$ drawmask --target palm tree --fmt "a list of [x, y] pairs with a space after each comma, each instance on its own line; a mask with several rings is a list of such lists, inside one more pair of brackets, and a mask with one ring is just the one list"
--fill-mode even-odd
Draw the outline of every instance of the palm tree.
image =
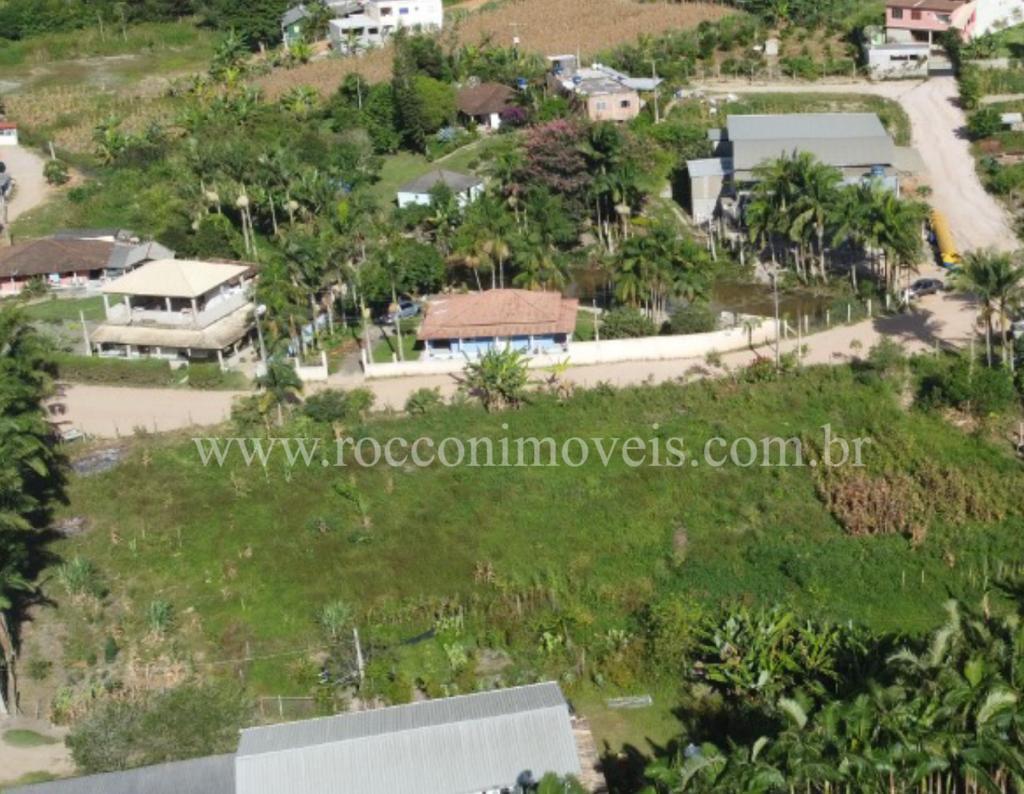
[[991, 251], [976, 251], [967, 253], [960, 269], [954, 276], [954, 283], [958, 291], [971, 294], [978, 300], [980, 309], [979, 316], [985, 328], [986, 348], [986, 360], [989, 367], [993, 364], [992, 321], [995, 311], [995, 304], [997, 300], [995, 272], [1003, 267], [995, 262], [1005, 256]]
[[994, 315], [999, 321], [1001, 348], [1004, 365], [1015, 371], [1015, 357], [1007, 339], [1007, 320], [1024, 298], [1024, 266], [1016, 256], [988, 249], [968, 253], [960, 274], [959, 285], [963, 290], [977, 295], [983, 304], [982, 312], [986, 323], [988, 358], [991, 366], [991, 322]]
[[266, 363], [266, 370], [264, 374], [256, 379], [257, 386], [263, 390], [263, 396], [260, 402], [261, 411], [265, 416], [271, 409], [276, 408], [278, 427], [284, 424], [284, 405], [293, 404], [300, 401], [303, 384], [292, 364], [285, 360], [284, 356], [280, 352], [276, 355], [272, 355]]
[[800, 194], [795, 207], [796, 215], [793, 222], [797, 229], [807, 226], [812, 227], [816, 238], [819, 261], [819, 276], [822, 281], [827, 281], [825, 244], [826, 227], [832, 215], [838, 196], [838, 187], [842, 178], [840, 172], [836, 169], [818, 162], [808, 153], [802, 153], [797, 156], [795, 164], [799, 180], [798, 187]]

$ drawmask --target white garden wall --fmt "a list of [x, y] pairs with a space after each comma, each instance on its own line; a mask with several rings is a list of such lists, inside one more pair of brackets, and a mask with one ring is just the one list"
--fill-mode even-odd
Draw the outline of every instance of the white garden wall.
[[[775, 338], [774, 321], [769, 318], [750, 318], [751, 327], [738, 326], [730, 329], [700, 334], [663, 336], [571, 343], [567, 353], [532, 356], [529, 360], [529, 367], [534, 369], [547, 367], [567, 361], [574, 367], [632, 361], [648, 361], [695, 358], [714, 352], [726, 352], [754, 345], [760, 345]], [[436, 359], [383, 363], [364, 363], [364, 374], [367, 379], [461, 373], [467, 362], [463, 359]]]

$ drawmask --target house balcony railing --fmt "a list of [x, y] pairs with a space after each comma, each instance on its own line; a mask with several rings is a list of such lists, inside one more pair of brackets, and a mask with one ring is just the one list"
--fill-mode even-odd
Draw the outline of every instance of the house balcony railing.
[[188, 308], [176, 311], [157, 310], [137, 308], [133, 307], [130, 312], [123, 303], [111, 304], [107, 312], [107, 322], [116, 325], [144, 325], [177, 328], [206, 328], [246, 305], [250, 298], [247, 290], [239, 290], [234, 292], [211, 299], [205, 308], [195, 315]]

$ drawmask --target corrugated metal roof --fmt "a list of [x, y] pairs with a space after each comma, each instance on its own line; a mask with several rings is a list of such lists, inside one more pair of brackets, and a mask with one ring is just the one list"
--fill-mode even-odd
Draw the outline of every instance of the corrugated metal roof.
[[479, 185], [483, 184], [483, 180], [475, 176], [442, 169], [435, 169], [405, 184], [398, 188], [398, 193], [426, 194], [439, 184], [444, 184], [455, 193], [459, 193]]
[[277, 794], [294, 791], [306, 794], [334, 794], [344, 780], [344, 790], [366, 794], [392, 794], [415, 791], [419, 794], [464, 794], [515, 785], [518, 780], [539, 779], [547, 772], [578, 775], [580, 767], [566, 702], [556, 684], [546, 683], [288, 724], [243, 731], [236, 763], [237, 794]]
[[737, 171], [749, 171], [764, 162], [795, 152], [809, 152], [822, 162], [837, 167], [888, 165], [894, 161], [894, 144], [875, 113], [823, 113], [819, 114], [744, 115], [730, 116], [728, 120], [728, 136], [732, 144], [734, 167]]
[[111, 773], [69, 779], [14, 788], [4, 789], [10, 794], [235, 794], [234, 755], [220, 755]]
[[728, 158], [707, 158], [703, 159], [691, 160], [686, 161], [688, 174], [693, 178], [717, 176], [723, 176], [732, 171], [732, 161]]

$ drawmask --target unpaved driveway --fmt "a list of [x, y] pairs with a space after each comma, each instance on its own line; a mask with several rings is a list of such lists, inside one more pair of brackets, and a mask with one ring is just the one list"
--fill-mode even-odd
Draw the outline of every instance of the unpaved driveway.
[[43, 177], [44, 159], [27, 148], [20, 147], [0, 148], [0, 161], [4, 162], [16, 185], [15, 194], [8, 208], [8, 219], [11, 223], [22, 214], [42, 204], [49, 196], [51, 190]]
[[26, 729], [58, 739], [57, 743], [31, 747], [13, 747], [0, 739], [0, 786], [13, 783], [22, 777], [33, 772], [46, 772], [58, 776], [69, 776], [75, 769], [68, 750], [63, 741], [66, 730], [53, 729], [47, 722], [18, 717], [0, 720], [0, 738], [7, 730], [18, 729]]
[[934, 190], [928, 201], [947, 216], [955, 239], [962, 250], [992, 247], [1001, 250], [1014, 250], [1019, 247], [1008, 212], [981, 186], [963, 129], [966, 123], [964, 114], [957, 104], [957, 89], [954, 77], [933, 77], [926, 81], [891, 81], [875, 83], [864, 81], [759, 84], [740, 81], [718, 81], [703, 83], [702, 87], [712, 92], [756, 93], [855, 93], [881, 96], [898, 102], [908, 114], [912, 125], [912, 144], [919, 152], [927, 169], [925, 180]]

